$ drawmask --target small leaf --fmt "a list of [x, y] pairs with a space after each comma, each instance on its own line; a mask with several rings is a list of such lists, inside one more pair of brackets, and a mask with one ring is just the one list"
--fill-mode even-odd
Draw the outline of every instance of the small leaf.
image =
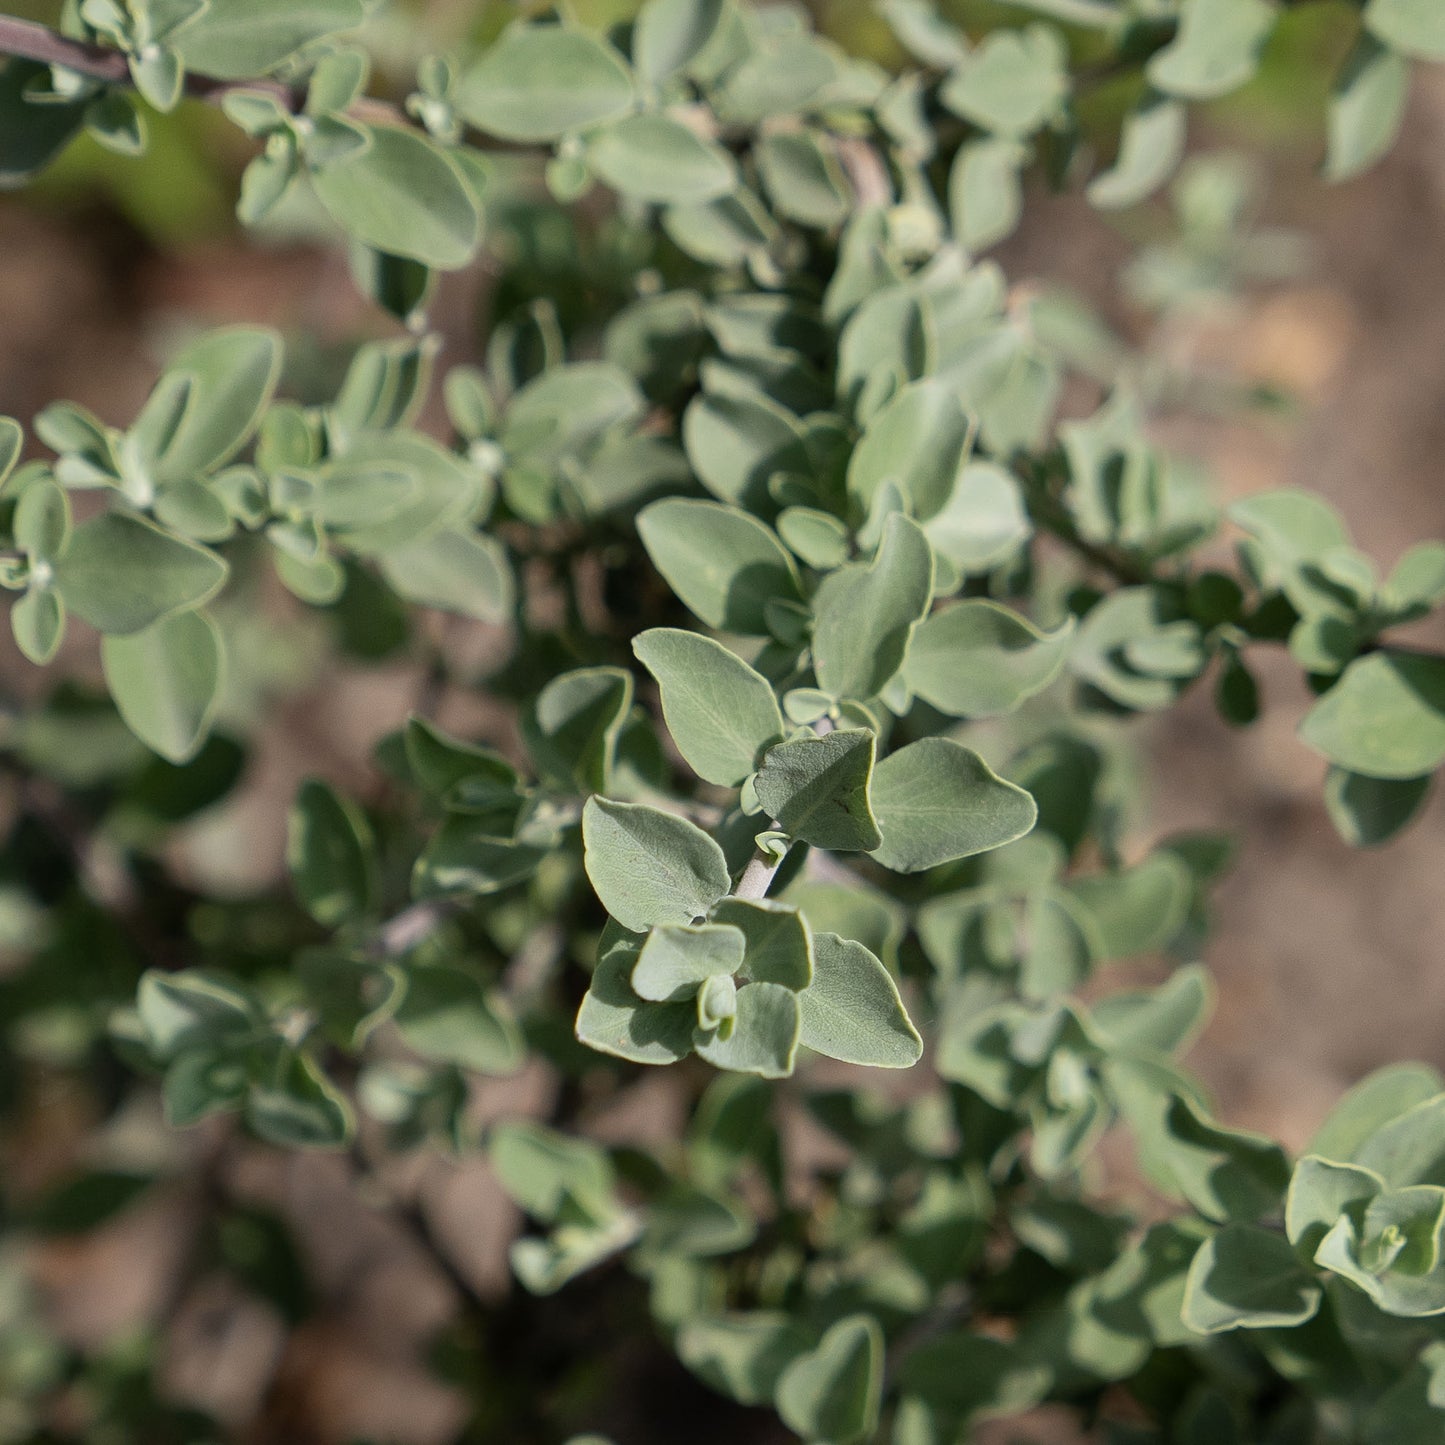
[[791, 1362], [807, 1350], [807, 1340], [800, 1326], [783, 1312], [755, 1311], [684, 1322], [676, 1341], [677, 1354], [684, 1364], [708, 1385], [720, 1393], [746, 1405], [771, 1405], [779, 1378]]
[[698, 634], [667, 628], [647, 630], [632, 641], [634, 653], [659, 683], [664, 719], [681, 754], [700, 777], [722, 786], [736, 787], [755, 769], [763, 750], [783, 736], [783, 722], [772, 687], [760, 674], [719, 643]]
[[499, 755], [485, 748], [459, 740], [443, 732], [424, 718], [414, 715], [408, 718], [405, 733], [405, 752], [410, 769], [420, 787], [435, 798], [446, 800], [450, 806], [481, 808], [497, 803], [504, 804], [517, 796], [519, 778], [516, 771]]
[[1240, 1328], [1274, 1328], [1300, 1325], [1315, 1316], [1324, 1293], [1311, 1273], [1301, 1265], [1288, 1242], [1278, 1235], [1251, 1226], [1229, 1225], [1199, 1247], [1186, 1280], [1183, 1314], [1185, 1325], [1201, 1333], [1210, 1334]]
[[814, 1051], [842, 1061], [876, 1067], [909, 1068], [922, 1057], [922, 1041], [904, 1009], [896, 984], [882, 963], [863, 945], [823, 931], [814, 935], [814, 973], [811, 985], [800, 995], [803, 1044]]
[[615, 921], [609, 921], [599, 943], [599, 955], [589, 988], [581, 1004], [575, 1024], [576, 1038], [596, 1050], [637, 1063], [657, 1065], [674, 1063], [691, 1053], [697, 1013], [691, 1001], [680, 1004], [647, 1003], [636, 995], [630, 981], [643, 940], [624, 931]]
[[1048, 686], [1063, 668], [1073, 630], [1072, 618], [1052, 633], [1043, 632], [1022, 616], [995, 602], [972, 598], [930, 615], [917, 627], [910, 644], [903, 677], [913, 693], [941, 711], [957, 717], [984, 718], [1005, 714]]
[[292, 807], [288, 825], [286, 857], [295, 889], [304, 906], [321, 925], [332, 928], [361, 919], [372, 908], [376, 888], [374, 846], [370, 828], [362, 812], [323, 782], [312, 779], [303, 784]]
[[754, 782], [759, 802], [785, 833], [800, 841], [835, 851], [869, 851], [880, 846], [881, 836], [869, 802], [869, 785], [874, 766], [876, 743], [875, 733], [865, 729], [839, 729], [818, 737], [804, 737], [769, 748]]
[[220, 632], [211, 620], [199, 612], [185, 612], [168, 617], [139, 633], [102, 639], [102, 660], [107, 686], [126, 724], [145, 744], [174, 764], [190, 762], [205, 740], [223, 683], [224, 657]]
[[123, 512], [106, 512], [77, 526], [65, 554], [56, 565], [56, 587], [70, 611], [106, 635], [130, 635], [141, 631], [169, 615], [199, 607], [212, 598], [226, 582], [228, 566], [209, 549], [187, 542]]
[[631, 932], [643, 932], [656, 924], [689, 923], [705, 914], [729, 890], [731, 882], [726, 860], [717, 842], [688, 821], [647, 806], [592, 797], [582, 813], [586, 873], [608, 913]]
[[1389, 47], [1415, 59], [1445, 61], [1445, 12], [1431, 0], [1368, 0], [1364, 14], [1365, 27], [1378, 39]]
[[1344, 1215], [1360, 1209], [1384, 1190], [1384, 1181], [1370, 1171], [1352, 1165], [1337, 1163], [1308, 1154], [1295, 1167], [1287, 1198], [1285, 1220], [1287, 1237], [1304, 1259], [1312, 1259], [1326, 1235]]
[[1338, 683], [1313, 706], [1299, 729], [1303, 740], [1339, 767], [1374, 778], [1404, 780], [1430, 773], [1445, 760], [1445, 659], [1413, 654], [1379, 651], [1357, 659], [1346, 668]]
[[1393, 147], [1403, 119], [1409, 84], [1408, 64], [1401, 55], [1365, 34], [1343, 64], [1331, 94], [1328, 116], [1328, 142], [1323, 174], [1332, 182], [1348, 180], [1368, 169]]
[[926, 615], [932, 596], [933, 552], [918, 524], [900, 514], [889, 516], [873, 563], [851, 563], [824, 577], [812, 602], [815, 618], [813, 653], [819, 686], [834, 697], [865, 701], [878, 695], [903, 664], [914, 626]]
[[475, 531], [447, 531], [387, 551], [380, 559], [383, 573], [395, 591], [408, 601], [500, 626], [511, 620], [515, 602], [514, 579], [503, 547], [492, 537]]
[[586, 33], [561, 26], [513, 26], [459, 80], [456, 102], [465, 118], [480, 129], [505, 139], [523, 142], [551, 141], [567, 132], [615, 119], [629, 111], [634, 99], [632, 80], [621, 57], [610, 47]]
[[1151, 83], [1161, 92], [1195, 100], [1213, 99], [1241, 86], [1255, 75], [1261, 50], [1278, 22], [1278, 10], [1269, 0], [1185, 0], [1177, 33], [1171, 43], [1150, 60], [1145, 71]]
[[248, 1125], [261, 1139], [285, 1148], [342, 1149], [351, 1138], [356, 1124], [349, 1104], [310, 1056], [286, 1050], [283, 1066], [270, 1069], [271, 1082], [251, 1089], [246, 1098], [244, 1114]]
[[1445, 1090], [1445, 1081], [1437, 1070], [1423, 1064], [1404, 1063], [1386, 1066], [1371, 1073], [1344, 1094], [1309, 1143], [1307, 1152], [1340, 1161], [1354, 1161], [1361, 1149], [1380, 1128]]
[[704, 203], [729, 193], [737, 183], [737, 171], [727, 151], [701, 137], [681, 122], [656, 114], [630, 115], [592, 134], [586, 153], [587, 166], [604, 182], [625, 195], [644, 202], [692, 205]]
[[1187, 114], [1184, 106], [1176, 101], [1150, 93], [1123, 120], [1119, 150], [1112, 167], [1096, 176], [1087, 186], [1087, 198], [1097, 208], [1107, 210], [1130, 208], [1147, 199], [1175, 172], [1184, 153], [1187, 136]]
[[65, 635], [65, 610], [61, 598], [49, 589], [33, 587], [14, 603], [10, 617], [12, 631], [18, 648], [27, 659], [38, 666], [48, 665], [57, 654]]
[[755, 161], [775, 214], [807, 226], [830, 230], [846, 220], [854, 203], [845, 174], [824, 137], [807, 131], [762, 135], [754, 148]]
[[525, 1061], [526, 1051], [519, 1029], [478, 978], [461, 969], [438, 966], [415, 967], [408, 975], [406, 991], [393, 1020], [408, 1047], [429, 1061], [450, 1064], [489, 1075], [503, 1075], [515, 1072]]
[[1388, 842], [1416, 818], [1428, 795], [1433, 779], [1432, 774], [1410, 779], [1386, 779], [1372, 778], [1337, 767], [1331, 767], [1325, 780], [1324, 799], [1331, 820], [1343, 840], [1355, 847], [1376, 847]]
[[304, 46], [322, 37], [358, 27], [366, 16], [363, 0], [212, 0], [203, 13], [176, 36], [175, 45], [188, 70], [220, 79], [249, 79], [268, 72]]
[[735, 1015], [728, 1025], [709, 1031], [699, 1028], [693, 1037], [697, 1054], [720, 1068], [770, 1078], [786, 1077], [792, 1073], [799, 1039], [800, 1023], [799, 995], [782, 986], [768, 983], [751, 983], [737, 990]]
[[632, 990], [643, 1000], [660, 1003], [684, 1002], [696, 996], [701, 985], [714, 976], [732, 976], [738, 972], [743, 962], [745, 941], [740, 929], [715, 923], [696, 925], [658, 925], [648, 933], [631, 976]]
[[1067, 50], [1058, 32], [1044, 25], [1032, 25], [1023, 30], [998, 30], [988, 36], [973, 52], [962, 59], [941, 88], [939, 98], [951, 112], [996, 135], [1017, 138], [1026, 136], [1048, 122], [1057, 112], [1068, 93]]
[[872, 856], [895, 872], [914, 872], [999, 847], [1028, 833], [1036, 821], [1037, 809], [1029, 793], [999, 778], [976, 753], [949, 739], [935, 737], [917, 741], [883, 759], [874, 770], [871, 799], [884, 839]]
[[633, 684], [631, 675], [619, 668], [599, 667], [572, 670], [553, 679], [541, 691], [523, 718], [522, 730], [528, 749], [539, 768], [564, 786], [586, 792], [605, 790], [610, 784], [619, 736], [632, 704]]
[[727, 11], [725, 0], [649, 0], [639, 11], [633, 34], [633, 58], [639, 76], [649, 84], [657, 85], [679, 72], [685, 71], [702, 52], [718, 31]]
[[880, 1327], [871, 1316], [859, 1314], [846, 1317], [830, 1327], [816, 1348], [789, 1364], [779, 1380], [776, 1393], [777, 1408], [784, 1422], [807, 1440], [842, 1445], [871, 1436], [877, 1426], [882, 1389], [884, 1340]]
[[798, 908], [772, 899], [746, 900], [730, 896], [719, 901], [712, 913], [712, 921], [737, 927], [744, 935], [745, 951], [740, 974], [745, 979], [778, 984], [797, 991], [807, 988], [814, 975], [813, 935], [806, 917]]
[[1013, 233], [1021, 219], [1023, 203], [1021, 171], [1028, 158], [1028, 148], [1014, 139], [984, 139], [967, 141], [956, 154], [949, 173], [948, 200], [952, 229], [959, 244], [972, 254], [981, 253]]
[[706, 501], [670, 498], [651, 504], [637, 516], [638, 531], [652, 561], [684, 604], [709, 627], [756, 636], [767, 636], [766, 605], [773, 599], [802, 600], [799, 579], [791, 556], [767, 525], [737, 508]]
[[325, 209], [352, 238], [376, 250], [413, 259], [443, 270], [457, 269], [469, 263], [480, 241], [480, 220], [475, 199], [460, 169], [438, 145], [417, 134], [391, 125], [370, 129], [371, 145], [312, 173], [312, 186]]
[[1391, 1186], [1398, 1188], [1421, 1184], [1445, 1186], [1445, 1092], [1415, 1105], [1379, 1127], [1357, 1150], [1353, 1162], [1378, 1174]]

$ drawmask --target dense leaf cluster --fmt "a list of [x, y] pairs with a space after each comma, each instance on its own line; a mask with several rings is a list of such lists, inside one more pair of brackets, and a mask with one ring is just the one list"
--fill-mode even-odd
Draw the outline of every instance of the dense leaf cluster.
[[[1301, 740], [1329, 760], [1328, 808], [1351, 842], [1381, 843], [1411, 819], [1445, 756], [1445, 661], [1391, 641], [1445, 598], [1445, 545], [1416, 546], [1382, 578], [1321, 499], [1276, 490], [1220, 511], [1194, 468], [1151, 443], [1147, 417], [1173, 379], [1069, 300], [1010, 286], [983, 252], [1012, 231], [1037, 173], [1109, 210], [1139, 204], [1171, 181], [1176, 237], [1137, 258], [1135, 294], [1159, 310], [1272, 271], [1279, 238], [1257, 231], [1238, 171], [1185, 155], [1189, 108], [1248, 83], [1286, 9], [1267, 0], [1017, 0], [1011, 21], [967, 35], [922, 0], [883, 0], [907, 69], [852, 58], [789, 6], [655, 0], [606, 38], [569, 22], [518, 21], [466, 60], [427, 57], [401, 109], [373, 97], [362, 0], [88, 0], [68, 8], [61, 59], [18, 26], [0, 80], [0, 181], [27, 180], [83, 131], [122, 153], [145, 145], [144, 112], [210, 98], [255, 142], [238, 215], [344, 234], [359, 285], [411, 334], [361, 345], [339, 385], [321, 388], [269, 330], [239, 325], [180, 348], [128, 427], [59, 401], [22, 427], [0, 421], [0, 574], [18, 647], [40, 666], [73, 657], [78, 623], [98, 634], [106, 696], [68, 687], [8, 722], [6, 771], [43, 789], [0, 854], [0, 930], [22, 959], [0, 982], [1, 1062], [114, 1060], [179, 1129], [222, 1115], [284, 1149], [354, 1147], [359, 1117], [395, 1150], [478, 1148], [471, 1084], [539, 1061], [578, 1088], [625, 1090], [640, 1066], [673, 1066], [692, 1121], [667, 1149], [604, 1148], [566, 1090], [554, 1116], [493, 1125], [479, 1143], [532, 1228], [511, 1247], [516, 1279], [540, 1296], [616, 1259], [646, 1284], [657, 1329], [701, 1381], [815, 1442], [945, 1445], [984, 1419], [1065, 1401], [1113, 1442], [1432, 1442], [1445, 1436], [1445, 1082], [1426, 1067], [1387, 1068], [1344, 1098], [1301, 1158], [1221, 1122], [1179, 1059], [1207, 1020], [1213, 992], [1196, 954], [1228, 843], [1189, 834], [1126, 862], [1127, 774], [1117, 720], [1166, 709], [1206, 677], [1231, 724], [1258, 713], [1251, 653], [1283, 645], [1318, 693]], [[290, 810], [288, 898], [189, 900], [163, 874], [165, 837], [237, 784], [245, 735], [270, 706], [250, 614], [271, 583], [328, 618], [355, 660], [404, 651], [428, 609], [497, 629], [510, 653], [483, 686], [515, 709], [516, 746], [490, 747], [440, 729], [422, 708], [382, 741], [366, 798], [311, 780]], [[1327, 173], [1351, 176], [1389, 148], [1414, 59], [1445, 59], [1445, 21], [1435, 0], [1368, 0], [1328, 113]], [[426, 326], [435, 270], [465, 267], [485, 249], [500, 276], [484, 360], [439, 377], [451, 439], [418, 429], [439, 351]], [[4, 1438], [41, 1439], [46, 1399], [76, 1363], [0, 1297]], [[145, 892], [135, 906], [89, 891], [82, 867], [35, 844], [54, 784]], [[1093, 1149], [1117, 1125], [1168, 1212], [1129, 1214], [1094, 1193]], [[1163, 951], [1179, 964], [1155, 988], [1079, 994], [1105, 964]], [[787, 1142], [800, 1111], [831, 1137], [842, 1163], [801, 1173]], [[900, 1095], [818, 1061], [907, 1070], [928, 1053], [927, 1079]], [[98, 1219], [151, 1181], [95, 1175], [78, 1195]], [[1100, 84], [1125, 88], [1116, 135], [1082, 119]]]

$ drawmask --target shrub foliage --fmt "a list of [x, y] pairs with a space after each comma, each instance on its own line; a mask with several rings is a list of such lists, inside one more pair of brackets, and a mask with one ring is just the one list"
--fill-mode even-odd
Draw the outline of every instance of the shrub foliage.
[[[267, 328], [233, 325], [183, 343], [126, 426], [64, 401], [0, 430], [0, 576], [18, 649], [73, 679], [8, 718], [4, 764], [22, 803], [0, 856], [2, 1082], [17, 1109], [36, 1066], [104, 1071], [106, 1110], [159, 1090], [168, 1120], [295, 1150], [481, 1151], [529, 1222], [510, 1255], [522, 1291], [643, 1287], [656, 1333], [700, 1381], [813, 1442], [947, 1445], [984, 1420], [1061, 1402], [1109, 1442], [1423, 1445], [1445, 1438], [1445, 1091], [1431, 1068], [1392, 1065], [1345, 1095], [1302, 1156], [1222, 1122], [1179, 1059], [1207, 1020], [1213, 988], [1197, 957], [1228, 840], [1187, 834], [1130, 855], [1129, 720], [1208, 686], [1227, 724], [1254, 721], [1258, 651], [1284, 648], [1317, 694], [1299, 743], [1328, 759], [1328, 813], [1350, 842], [1378, 845], [1411, 821], [1445, 755], [1445, 660], [1392, 641], [1445, 598], [1445, 545], [1419, 544], [1382, 576], [1322, 499], [1277, 489], [1220, 510], [1196, 468], [1152, 443], [1148, 418], [1192, 384], [1062, 294], [1010, 284], [989, 258], [1043, 183], [1172, 218], [1126, 273], [1135, 303], [1164, 317], [1280, 268], [1289, 247], [1257, 223], [1247, 173], [1221, 156], [1185, 156], [1191, 110], [1250, 84], [1277, 29], [1315, 6], [1258, 0], [1012, 0], [961, 29], [923, 0], [879, 4], [881, 66], [817, 34], [794, 6], [652, 0], [605, 36], [565, 16], [516, 20], [468, 55], [423, 57], [410, 94], [370, 72], [396, 33], [361, 0], [83, 0], [56, 31], [0, 18], [0, 181], [21, 186], [84, 135], [123, 155], [144, 148], [149, 116], [208, 103], [255, 142], [237, 206], [246, 226], [337, 238], [379, 324], [328, 389]], [[195, 896], [166, 872], [170, 835], [237, 785], [250, 736], [275, 708], [255, 621], [280, 591], [323, 616], [343, 661], [433, 654], [426, 696], [380, 743], [365, 791], [308, 780], [288, 817], [289, 890], [227, 900]], [[108, 1439], [195, 1438], [145, 1385], [146, 1360], [96, 1369], [0, 1292], [0, 1435], [68, 1440], [52, 1401], [78, 1378]], [[1369, 0], [1334, 18], [1350, 35], [1327, 113], [1325, 173], [1349, 178], [1389, 149], [1415, 61], [1445, 59], [1438, 0]], [[166, 1170], [97, 1170], [43, 1199], [6, 1201], [12, 1235], [89, 1228], [129, 1205]], [[670, 1069], [690, 1122], [665, 1146], [604, 1147], [587, 1121], [651, 1069]], [[435, 279], [486, 258], [493, 280], [483, 362], [437, 372]], [[477, 1080], [533, 1068], [562, 1083], [547, 1114], [477, 1126]], [[513, 719], [484, 746], [433, 721], [439, 689], [484, 689]], [[1132, 1141], [1142, 1182], [1101, 1192], [1095, 1147], [1118, 1124]], [[484, 677], [436, 644], [438, 612], [495, 640]], [[1155, 987], [1090, 986], [1104, 964], [1162, 951], [1174, 964]], [[270, 1234], [248, 1286], [290, 1300], [292, 1258]], [[552, 1439], [589, 1423], [560, 1412], [473, 1438]], [[805, 1119], [831, 1139], [825, 1167], [794, 1158]], [[893, 1089], [822, 1061], [902, 1072]]]

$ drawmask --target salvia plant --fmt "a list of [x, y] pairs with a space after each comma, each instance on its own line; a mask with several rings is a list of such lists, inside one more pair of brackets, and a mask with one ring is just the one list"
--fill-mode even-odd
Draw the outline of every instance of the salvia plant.
[[[1228, 404], [1049, 287], [1012, 285], [988, 255], [1043, 184], [1164, 219], [1125, 276], [1136, 303], [1162, 319], [1289, 265], [1289, 238], [1260, 227], [1248, 172], [1225, 156], [1186, 153], [1192, 110], [1248, 84], [1277, 28], [1315, 5], [1274, 0], [1012, 0], [955, 21], [926, 0], [885, 0], [866, 16], [890, 64], [850, 56], [793, 4], [652, 0], [604, 34], [561, 11], [480, 20], [488, 45], [445, 56], [366, 0], [68, 0], [56, 29], [0, 16], [0, 181], [24, 186], [82, 136], [124, 156], [144, 149], [157, 112], [230, 121], [252, 145], [236, 208], [244, 226], [334, 239], [377, 318], [343, 374], [322, 378], [265, 326], [237, 325], [184, 338], [128, 423], [58, 400], [24, 424], [0, 420], [0, 574], [19, 651], [68, 680], [6, 701], [3, 766], [15, 797], [0, 858], [0, 1096], [13, 1119], [44, 1071], [90, 1081], [102, 1121], [159, 1095], [175, 1147], [95, 1167], [38, 1198], [0, 1181], [0, 1436], [9, 1441], [222, 1439], [156, 1384], [157, 1339], [97, 1357], [48, 1328], [24, 1267], [33, 1240], [93, 1228], [190, 1171], [209, 1180], [200, 1259], [304, 1321], [303, 1266], [272, 1216], [217, 1184], [216, 1157], [234, 1147], [344, 1151], [374, 1206], [428, 1235], [424, 1211], [384, 1188], [388, 1157], [480, 1154], [519, 1211], [510, 1298], [469, 1296], [437, 1368], [474, 1399], [465, 1439], [543, 1443], [605, 1425], [608, 1383], [585, 1368], [655, 1339], [694, 1377], [698, 1417], [737, 1401], [731, 1438], [944, 1445], [1051, 1403], [1094, 1440], [1133, 1445], [1424, 1445], [1445, 1440], [1445, 1081], [1426, 1065], [1391, 1065], [1346, 1093], [1301, 1156], [1223, 1121], [1180, 1060], [1208, 1018], [1213, 988], [1198, 958], [1229, 840], [1195, 833], [1132, 850], [1131, 721], [1207, 688], [1228, 725], [1256, 718], [1258, 653], [1284, 650], [1316, 694], [1297, 744], [1329, 760], [1324, 803], [1348, 841], [1378, 845], [1412, 820], [1445, 756], [1445, 659], [1393, 640], [1445, 599], [1445, 544], [1423, 542], [1380, 572], [1325, 501], [1295, 489], [1260, 492], [1222, 512], [1199, 468], [1150, 440], [1159, 406]], [[168, 871], [168, 840], [242, 780], [247, 738], [279, 706], [274, 639], [314, 610], [342, 664], [411, 656], [426, 675], [414, 713], [393, 718], [366, 780], [304, 783], [286, 824], [289, 887], [208, 898]], [[1445, 59], [1445, 7], [1434, 0], [1333, 5], [1345, 41], [1326, 120], [1325, 176], [1350, 178], [1391, 147], [1415, 63]], [[554, 1392], [524, 1352], [493, 1358], [564, 1290], [609, 1321]], [[442, 366], [437, 273], [484, 267], [488, 318], [473, 356]], [[663, 1142], [603, 1142], [591, 1120], [664, 1076], [686, 1123]], [[541, 1073], [545, 1103], [477, 1116], [486, 1078]], [[1104, 965], [1153, 953], [1172, 963], [1153, 987], [1099, 987]], [[489, 701], [483, 740], [438, 725], [438, 704], [461, 693]], [[1138, 1168], [1108, 1182], [1095, 1150], [1118, 1127]]]

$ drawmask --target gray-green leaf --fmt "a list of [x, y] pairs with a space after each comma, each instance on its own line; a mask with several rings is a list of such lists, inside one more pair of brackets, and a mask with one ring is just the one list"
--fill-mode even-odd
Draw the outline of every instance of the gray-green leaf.
[[975, 752], [951, 740], [937, 737], [919, 740], [885, 758], [874, 770], [872, 800], [884, 841], [872, 854], [881, 864], [897, 872], [914, 872], [1002, 846], [1030, 832], [1038, 813], [1033, 799], [1026, 791], [998, 777]]
[[702, 779], [722, 786], [737, 787], [757, 766], [761, 753], [783, 735], [783, 722], [772, 687], [767, 680], [722, 645], [699, 634], [660, 627], [643, 633], [633, 641], [633, 652], [659, 683], [664, 720], [683, 757]]
[[769, 748], [755, 781], [758, 799], [770, 817], [791, 837], [818, 847], [838, 851], [871, 851], [883, 841], [869, 802], [869, 785], [875, 761], [876, 737], [868, 729], [839, 729], [819, 737], [804, 737]]
[[643, 932], [656, 924], [688, 923], [705, 914], [729, 890], [731, 881], [723, 851], [713, 839], [686, 820], [645, 805], [623, 803], [596, 797], [589, 799], [582, 815], [586, 873], [608, 913], [631, 932]]
[[206, 737], [222, 684], [224, 658], [220, 632], [209, 618], [198, 612], [184, 612], [166, 618], [139, 633], [102, 639], [102, 661], [107, 685], [120, 713], [132, 731], [151, 748], [172, 763], [183, 764], [195, 756]]

